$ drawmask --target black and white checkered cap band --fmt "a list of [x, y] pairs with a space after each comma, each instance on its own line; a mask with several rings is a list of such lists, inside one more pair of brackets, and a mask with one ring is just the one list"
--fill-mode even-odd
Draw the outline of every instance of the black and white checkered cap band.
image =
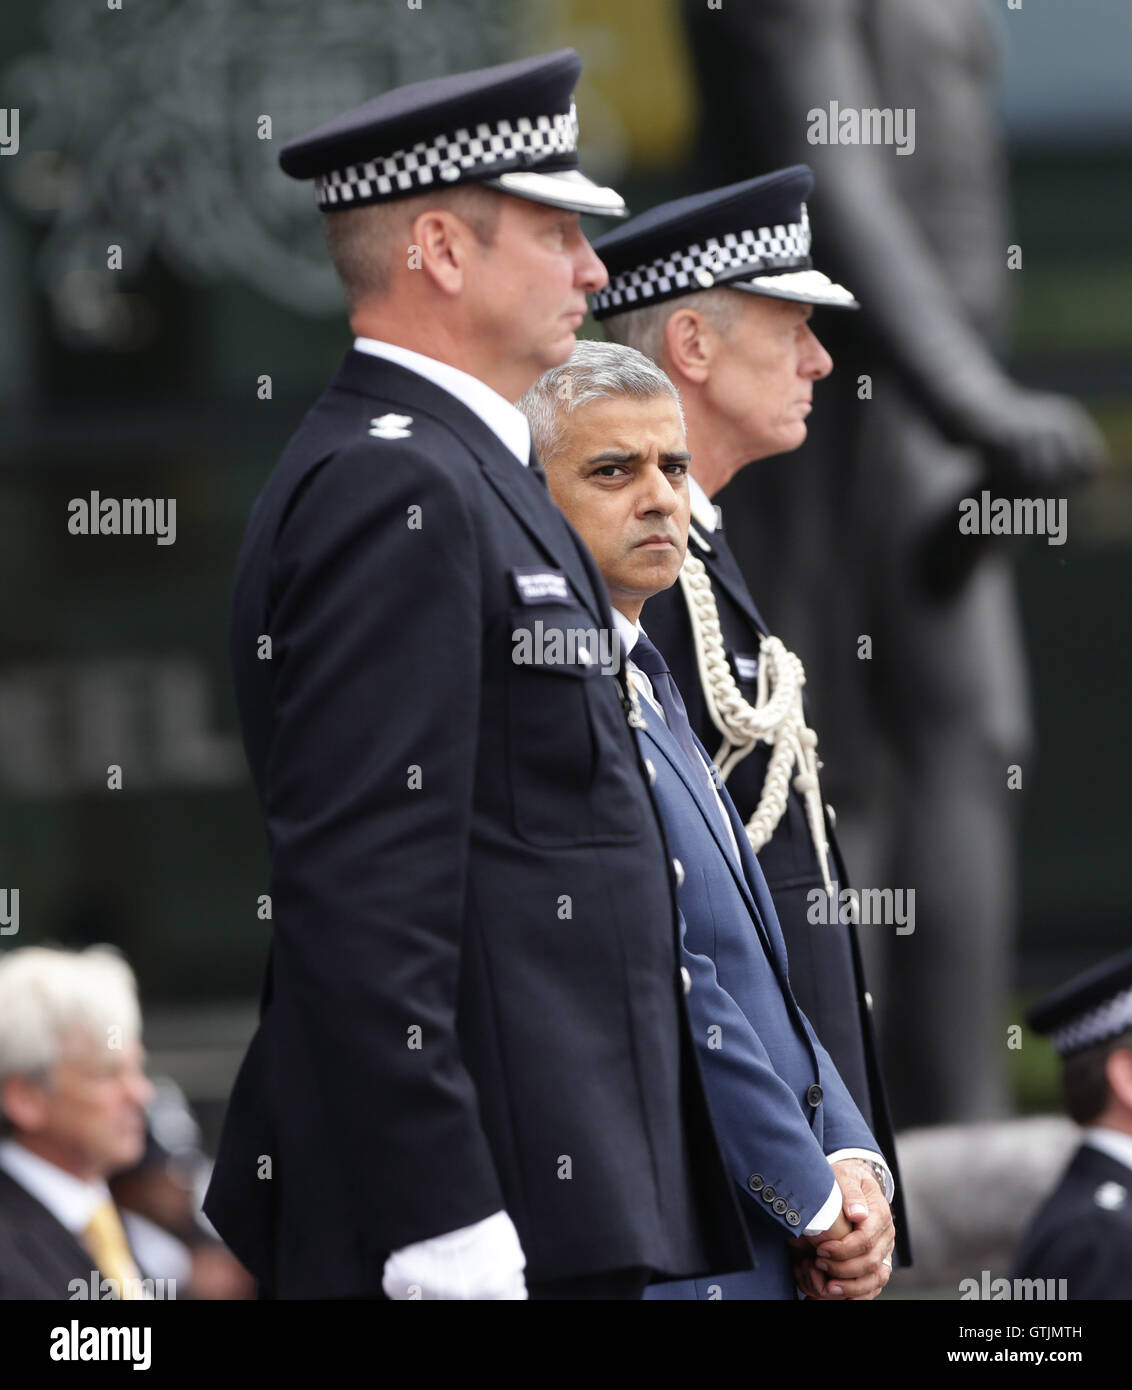
[[576, 108], [573, 104], [569, 112], [479, 124], [473, 129], [464, 128], [393, 154], [318, 176], [315, 180], [317, 202], [322, 208], [372, 202], [382, 198], [459, 180], [472, 171], [486, 170], [496, 165], [538, 167], [536, 161], [577, 151], [578, 125]]
[[724, 234], [723, 238], [708, 238], [681, 251], [616, 274], [605, 288], [592, 294], [592, 306], [595, 313], [638, 306], [654, 298], [709, 288], [764, 271], [810, 268], [811, 233], [807, 210], [803, 203], [800, 222]]
[[1132, 1026], [1132, 986], [1105, 1003], [1062, 1027], [1050, 1031], [1050, 1041], [1057, 1052], [1063, 1056], [1077, 1051], [1114, 1036]]

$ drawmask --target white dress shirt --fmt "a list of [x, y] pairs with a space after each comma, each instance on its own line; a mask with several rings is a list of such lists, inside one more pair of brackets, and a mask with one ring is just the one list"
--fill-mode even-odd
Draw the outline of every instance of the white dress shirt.
[[715, 506], [690, 472], [687, 476], [690, 500], [691, 516], [698, 529], [711, 532], [716, 530], [718, 517]]
[[429, 380], [459, 400], [478, 416], [524, 466], [528, 466], [530, 450], [530, 428], [526, 416], [486, 383], [449, 364], [395, 344], [359, 336], [354, 342], [355, 350], [394, 362]]
[[[383, 1289], [390, 1299], [525, 1299], [527, 1295], [524, 1277], [525, 1260], [516, 1230], [507, 1212], [502, 1210], [473, 1225], [418, 1242], [392, 1253], [383, 1270]], [[359, 336], [354, 343], [355, 350], [391, 361], [433, 382], [472, 410], [523, 465], [529, 465], [530, 435], [528, 419], [511, 403], [482, 381], [447, 363], [395, 344]]]
[[[632, 624], [626, 616], [614, 608], [613, 617], [627, 662], [627, 674], [634, 686], [660, 718], [664, 719], [663, 709], [656, 699], [648, 676], [631, 663], [631, 651], [643, 629], [637, 624]], [[833, 1225], [841, 1211], [843, 1204], [840, 1187], [835, 1178], [829, 1196], [802, 1234], [811, 1237], [820, 1235]], [[894, 1183], [887, 1164], [879, 1153], [857, 1148], [840, 1149], [827, 1156], [830, 1164], [852, 1158], [859, 1158], [879, 1164], [883, 1171], [883, 1185], [886, 1199], [890, 1204], [894, 1193]], [[732, 826], [709, 768], [701, 755], [701, 759], [722, 820], [727, 830], [735, 860], [740, 860], [739, 852]], [[689, 484], [698, 492], [703, 504], [712, 509], [704, 493], [689, 475]], [[711, 523], [709, 529], [714, 529], [714, 512], [710, 511]]]

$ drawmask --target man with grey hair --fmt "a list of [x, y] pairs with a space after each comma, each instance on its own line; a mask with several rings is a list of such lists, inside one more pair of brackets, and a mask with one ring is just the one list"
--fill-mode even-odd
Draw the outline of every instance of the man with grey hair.
[[790, 991], [783, 939], [767, 886], [730, 798], [691, 728], [667, 664], [638, 623], [645, 601], [675, 584], [685, 555], [689, 518], [688, 451], [679, 397], [669, 378], [644, 356], [629, 347], [583, 341], [564, 364], [545, 373], [520, 401], [544, 464], [552, 496], [590, 549], [606, 584], [625, 661], [621, 681], [676, 865], [686, 1000], [713, 1117], [759, 1267], [748, 1273], [653, 1283], [646, 1298], [789, 1299], [795, 1297], [795, 1273], [808, 1296], [825, 1299], [874, 1297], [888, 1280], [893, 1227], [883, 1196], [869, 1209], [858, 1171], [891, 1194], [892, 1180], [872, 1134]]
[[[853, 294], [812, 266], [811, 231], [806, 202], [814, 181], [807, 166], [798, 165], [656, 207], [596, 241], [611, 281], [593, 296], [593, 310], [610, 339], [643, 351], [674, 380], [684, 404], [692, 453], [690, 551], [677, 585], [655, 597], [647, 611], [648, 627], [684, 694], [692, 727], [714, 753], [771, 889], [790, 954], [792, 986], [863, 1114], [868, 1118], [895, 1173], [895, 1148], [845, 869], [833, 829], [833, 813], [822, 801], [817, 739], [804, 699], [805, 673], [800, 660], [768, 628], [747, 587], [712, 498], [749, 462], [794, 450], [804, 442], [816, 384], [832, 371], [832, 360], [810, 325], [815, 309], [856, 310]], [[911, 1259], [897, 1191], [901, 1259]], [[881, 1197], [865, 1175], [868, 1192]]]
[[145, 1297], [120, 1216], [107, 1187], [107, 1177], [138, 1162], [145, 1148], [145, 1109], [154, 1092], [144, 1072], [140, 1013], [133, 974], [124, 960], [108, 947], [91, 947], [80, 953], [30, 946], [0, 957], [0, 1299], [66, 1299], [73, 1284], [85, 1290], [97, 1285], [100, 1297]]

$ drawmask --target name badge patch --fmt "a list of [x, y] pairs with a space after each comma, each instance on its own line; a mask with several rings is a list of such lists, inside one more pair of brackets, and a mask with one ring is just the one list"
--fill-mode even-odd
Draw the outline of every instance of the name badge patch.
[[520, 603], [527, 605], [544, 604], [573, 601], [573, 597], [568, 580], [561, 571], [532, 567], [518, 567], [510, 570]]
[[734, 661], [739, 679], [746, 682], [755, 682], [758, 678], [758, 656], [734, 653]]

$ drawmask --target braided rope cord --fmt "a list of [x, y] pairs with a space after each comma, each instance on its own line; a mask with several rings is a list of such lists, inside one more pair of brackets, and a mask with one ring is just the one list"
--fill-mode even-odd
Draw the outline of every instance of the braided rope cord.
[[806, 725], [802, 697], [805, 675], [801, 661], [776, 636], [761, 636], [756, 705], [752, 705], [740, 692], [725, 653], [718, 610], [705, 564], [689, 551], [678, 576], [689, 613], [701, 684], [711, 719], [724, 739], [715, 758], [723, 782], [761, 740], [772, 747], [760, 800], [745, 829], [753, 851], [757, 853], [770, 839], [785, 813], [791, 781], [804, 800], [810, 832], [827, 892], [833, 894], [818, 775], [817, 734]]

